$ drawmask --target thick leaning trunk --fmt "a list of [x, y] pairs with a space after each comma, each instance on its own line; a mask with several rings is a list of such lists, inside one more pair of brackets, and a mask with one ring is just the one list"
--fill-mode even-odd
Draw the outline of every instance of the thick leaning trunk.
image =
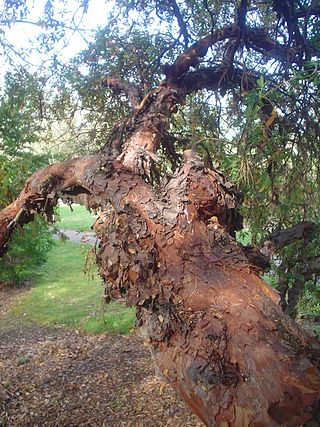
[[59, 197], [72, 200], [79, 200], [92, 207], [101, 207], [102, 211], [94, 227], [101, 240], [97, 255], [109, 298], [125, 298], [128, 305], [136, 305], [138, 322], [147, 340], [159, 370], [208, 426], [297, 426], [316, 419], [319, 413], [320, 376], [319, 371], [319, 344], [280, 310], [278, 294], [260, 279], [257, 271], [232, 237], [241, 222], [236, 210], [236, 196], [229, 183], [217, 172], [206, 169], [192, 151], [185, 152], [183, 167], [158, 188], [153, 188], [146, 179], [154, 160], [154, 152], [167, 128], [168, 118], [176, 105], [183, 97], [179, 91], [163, 86], [154, 96], [144, 102], [135, 118], [137, 126], [130, 134], [119, 156], [111, 158], [106, 155], [89, 156], [50, 166], [33, 175], [15, 203], [0, 213], [0, 249], [5, 250], [15, 225], [27, 223], [37, 211], [50, 215]]
[[320, 378], [318, 369], [319, 345], [281, 311], [277, 292], [261, 280], [229, 233], [236, 220], [233, 197], [219, 175], [204, 169], [190, 157], [184, 168], [162, 189], [158, 203], [146, 203], [143, 218], [129, 207], [115, 211], [110, 207], [108, 218], [113, 220], [103, 223], [111, 232], [101, 234], [102, 242], [98, 256], [111, 298], [124, 297], [129, 305], [137, 305], [138, 323], [147, 339], [157, 367], [207, 426], [297, 426], [316, 419], [319, 409]]

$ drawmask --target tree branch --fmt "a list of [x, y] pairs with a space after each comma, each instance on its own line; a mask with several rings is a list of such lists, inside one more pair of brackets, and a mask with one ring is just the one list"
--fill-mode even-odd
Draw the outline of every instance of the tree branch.
[[190, 37], [188, 33], [186, 24], [182, 16], [179, 8], [175, 0], [169, 0], [169, 2], [172, 7], [173, 11], [178, 23], [180, 30], [180, 31], [183, 36], [185, 44], [185, 48], [187, 48], [189, 40]]
[[246, 38], [248, 46], [252, 49], [267, 57], [271, 57], [275, 59], [284, 60], [291, 62], [297, 57], [297, 49], [291, 49], [284, 45], [281, 45], [268, 36], [268, 34], [266, 30], [262, 28], [258, 29], [246, 29]]
[[308, 221], [303, 221], [289, 228], [273, 232], [272, 234], [262, 241], [262, 247], [261, 252], [267, 256], [271, 256], [275, 252], [299, 240], [309, 238], [313, 233], [315, 229], [316, 225], [314, 222]]
[[100, 163], [98, 156], [88, 156], [83, 158], [73, 159], [65, 162], [52, 165], [42, 169], [36, 172], [28, 179], [24, 188], [16, 200], [0, 212], [0, 256], [6, 251], [10, 238], [17, 224], [21, 226], [33, 220], [35, 214], [38, 213], [44, 214], [48, 219], [52, 219], [53, 209], [56, 205], [59, 197], [66, 200], [80, 201], [86, 199], [86, 205], [90, 206], [90, 195], [92, 196], [90, 188], [90, 180]]
[[[313, 234], [315, 230], [316, 224], [310, 221], [303, 221], [289, 228], [275, 231], [261, 242], [259, 246], [248, 245], [243, 247], [243, 250], [250, 262], [263, 270], [270, 269], [270, 258], [274, 253], [295, 242], [300, 240], [310, 238]], [[320, 268], [314, 259], [306, 268], [306, 272], [320, 272]]]
[[176, 60], [173, 65], [166, 67], [165, 71], [168, 83], [174, 82], [187, 72], [191, 66], [196, 66], [199, 62], [199, 58], [203, 58], [207, 53], [209, 47], [218, 42], [234, 37], [238, 37], [239, 32], [237, 26], [228, 26], [221, 29], [217, 30], [206, 36], [201, 39], [183, 52]]
[[233, 39], [237, 40], [241, 35], [241, 31], [245, 32], [246, 46], [265, 56], [293, 63], [299, 61], [302, 47], [288, 48], [288, 46], [280, 44], [271, 38], [269, 36], [266, 30], [262, 28], [257, 28], [251, 29], [246, 27], [241, 29], [236, 25], [231, 25], [218, 30], [214, 31], [201, 39], [183, 52], [172, 65], [166, 64], [163, 66], [163, 70], [166, 75], [166, 80], [168, 84], [175, 84], [188, 72], [189, 68], [197, 66], [200, 62], [200, 58], [205, 57], [209, 48], [219, 42], [229, 39]]
[[237, 23], [239, 30], [240, 34], [240, 38], [244, 38], [246, 29], [246, 17], [248, 10], [248, 0], [241, 0], [238, 8], [237, 9]]
[[119, 95], [120, 93], [124, 93], [129, 99], [134, 110], [137, 109], [142, 99], [142, 95], [139, 89], [135, 86], [127, 83], [123, 81], [119, 78], [114, 76], [106, 76], [103, 82], [103, 86], [110, 88], [115, 95]]
[[184, 87], [186, 94], [203, 89], [212, 90], [220, 89], [223, 91], [238, 86], [247, 91], [253, 88], [257, 79], [257, 75], [249, 72], [245, 73], [245, 77], [243, 70], [242, 70], [228, 66], [223, 66], [202, 68], [194, 72], [187, 73], [183, 78]]
[[128, 158], [126, 166], [118, 160], [113, 160], [101, 154], [87, 156], [51, 165], [36, 172], [28, 179], [24, 188], [16, 200], [0, 212], [0, 258], [8, 248], [11, 236], [17, 225], [21, 226], [33, 220], [35, 214], [39, 213], [52, 220], [53, 210], [60, 198], [68, 203], [77, 202], [94, 209], [103, 208], [111, 201], [116, 209], [122, 209], [131, 205], [145, 220], [147, 224], [153, 223], [152, 216], [149, 210], [153, 212], [157, 209], [156, 205], [157, 197], [151, 186], [139, 175], [131, 172]]

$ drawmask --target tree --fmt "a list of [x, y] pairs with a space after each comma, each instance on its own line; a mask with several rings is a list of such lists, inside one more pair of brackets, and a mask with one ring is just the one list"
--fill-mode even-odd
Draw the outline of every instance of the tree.
[[[33, 172], [48, 163], [48, 156], [35, 153], [35, 146], [39, 141], [42, 128], [41, 121], [41, 93], [39, 79], [22, 69], [10, 72], [5, 75], [3, 93], [0, 99], [0, 208], [4, 207], [15, 200], [28, 176]], [[10, 249], [0, 261], [0, 283], [13, 284], [19, 284], [31, 279], [34, 275], [37, 267], [45, 262], [47, 258], [47, 252], [53, 242], [47, 224], [42, 218], [38, 218], [22, 230], [18, 227], [15, 231], [13, 241]]]
[[[125, 298], [127, 304], [137, 306], [137, 325], [143, 330], [159, 370], [208, 426], [237, 426], [316, 425], [320, 411], [319, 343], [281, 310], [279, 294], [259, 277], [266, 260], [256, 248], [244, 248], [236, 242], [234, 235], [243, 225], [239, 212], [240, 194], [217, 169], [207, 167], [196, 153], [196, 147], [184, 144], [182, 160], [178, 163], [184, 142], [178, 140], [172, 118], [196, 91], [211, 91], [238, 103], [239, 118], [247, 118], [239, 144], [240, 174], [249, 164], [246, 158], [247, 147], [258, 155], [270, 144], [286, 153], [289, 138], [293, 154], [284, 166], [280, 158], [269, 158], [267, 163], [257, 164], [257, 171], [264, 166], [269, 177], [272, 200], [276, 209], [285, 180], [277, 180], [277, 161], [286, 172], [292, 169], [293, 160], [305, 148], [308, 167], [307, 180], [318, 175], [317, 164], [309, 154], [318, 152], [315, 146], [319, 137], [317, 128], [318, 82], [315, 76], [318, 65], [318, 6], [301, 2], [231, 2], [169, 2], [119, 3], [117, 23], [134, 11], [147, 23], [154, 19], [163, 26], [163, 50], [155, 54], [166, 78], [158, 83], [159, 66], [148, 76], [143, 65], [137, 65], [136, 75], [126, 74], [125, 68], [104, 77], [104, 85], [122, 101], [127, 96], [132, 111], [116, 124], [98, 153], [55, 164], [40, 170], [31, 176], [17, 199], [0, 213], [0, 246], [2, 254], [7, 249], [13, 229], [32, 220], [36, 212], [51, 216], [58, 199], [81, 202], [92, 208], [101, 208], [101, 214], [93, 227], [101, 240], [96, 255], [106, 284], [106, 298]], [[265, 241], [264, 252], [269, 253], [308, 236], [314, 225], [304, 221], [279, 234], [273, 234]], [[163, 169], [158, 168], [158, 152], [166, 158]], [[94, 62], [99, 66], [99, 58], [94, 50]], [[301, 93], [301, 82], [310, 84]], [[259, 201], [257, 196], [251, 203], [254, 207]]]
[[[235, 89], [231, 91], [205, 91], [186, 96], [186, 105], [176, 113], [170, 124], [171, 144], [163, 144], [164, 156], [160, 155], [162, 168], [177, 168], [180, 154], [188, 145], [196, 146], [198, 154], [204, 154], [207, 161], [220, 166], [240, 188], [243, 196], [241, 211], [244, 218], [245, 232], [241, 233], [248, 241], [248, 231], [254, 245], [258, 244], [274, 231], [308, 220], [319, 223], [319, 181], [319, 140], [317, 119], [318, 89], [317, 57], [314, 52], [317, 48], [317, 18], [312, 14], [317, 12], [316, 7], [311, 13], [314, 21], [310, 23], [309, 43], [313, 45], [314, 57], [300, 65], [288, 64], [280, 58], [272, 63], [272, 57], [255, 56], [243, 43], [235, 54], [238, 68], [245, 70], [255, 68], [256, 85], [252, 85], [250, 91]], [[104, 92], [99, 84], [101, 75], [117, 75], [134, 83], [144, 96], [149, 87], [156, 87], [161, 79], [159, 64], [161, 58], [163, 64], [172, 62], [184, 38], [179, 39], [174, 15], [168, 6], [158, 7], [161, 31], [155, 31], [147, 25], [153, 7], [139, 10], [141, 22], [136, 23], [126, 19], [113, 16], [108, 26], [97, 33], [96, 38], [83, 53], [74, 60], [59, 86], [64, 88], [58, 98], [59, 111], [64, 104], [62, 97], [66, 97], [67, 110], [62, 107], [64, 114], [70, 114], [69, 99], [76, 99], [71, 108], [73, 112], [78, 109], [83, 117], [77, 139], [85, 150], [96, 145], [102, 148], [105, 143], [105, 135], [110, 133], [113, 125], [129, 114], [130, 103], [117, 88], [113, 91], [119, 93], [112, 100], [112, 91]], [[316, 298], [319, 269], [315, 268], [314, 258], [320, 249], [315, 226], [313, 232], [305, 235], [304, 240], [279, 250], [271, 260], [271, 274], [288, 312], [293, 317], [297, 315], [298, 303], [305, 290], [315, 289], [311, 294]], [[186, 26], [189, 30], [188, 36], [191, 40], [206, 31], [210, 32], [210, 17], [204, 8], [199, 8], [188, 15]], [[273, 19], [278, 16], [268, 13], [269, 19], [258, 9], [264, 7], [250, 4], [246, 19], [252, 24], [253, 19], [270, 26], [270, 34], [282, 37], [285, 23], [280, 17], [278, 23]], [[205, 59], [209, 63], [221, 59], [223, 51], [213, 47]], [[119, 2], [120, 17], [131, 13]], [[217, 4], [211, 12], [219, 19]], [[223, 10], [230, 12], [231, 4], [221, 6]], [[119, 32], [119, 18], [125, 30]], [[243, 73], [243, 80], [247, 80], [251, 73]], [[226, 62], [227, 51], [222, 60]], [[199, 15], [202, 20], [199, 28]]]

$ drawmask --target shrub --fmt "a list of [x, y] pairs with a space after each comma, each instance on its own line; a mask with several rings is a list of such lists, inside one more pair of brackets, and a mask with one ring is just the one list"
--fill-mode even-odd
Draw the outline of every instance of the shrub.
[[0, 258], [0, 282], [3, 282], [15, 285], [28, 281], [34, 277], [37, 273], [38, 268], [47, 260], [47, 255], [48, 251], [54, 243], [47, 224], [39, 215], [35, 220], [35, 221], [27, 225], [22, 229], [16, 229], [12, 238], [12, 243], [9, 250], [1, 260]]

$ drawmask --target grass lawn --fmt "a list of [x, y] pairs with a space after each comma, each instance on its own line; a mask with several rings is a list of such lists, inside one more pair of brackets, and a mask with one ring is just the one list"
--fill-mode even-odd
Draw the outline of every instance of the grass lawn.
[[58, 206], [58, 220], [56, 224], [58, 228], [70, 229], [78, 231], [85, 231], [90, 230], [90, 228], [94, 222], [97, 216], [87, 210], [84, 206], [78, 205], [72, 205], [72, 212], [70, 207], [66, 205]]
[[41, 274], [35, 285], [25, 297], [12, 308], [12, 315], [43, 325], [60, 325], [90, 332], [99, 333], [110, 331], [121, 333], [127, 333], [134, 325], [134, 309], [129, 309], [120, 303], [113, 302], [106, 306], [102, 305], [103, 287], [99, 277], [83, 276], [84, 260], [87, 248], [71, 242], [57, 242], [50, 252], [48, 261], [41, 269]]

